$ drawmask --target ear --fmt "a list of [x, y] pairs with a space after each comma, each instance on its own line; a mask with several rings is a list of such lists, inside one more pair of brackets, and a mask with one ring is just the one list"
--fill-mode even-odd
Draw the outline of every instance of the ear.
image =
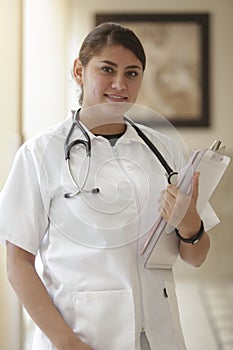
[[73, 65], [73, 71], [74, 77], [78, 84], [78, 85], [82, 86], [83, 81], [82, 80], [82, 68], [83, 70], [81, 62], [79, 58], [76, 58]]

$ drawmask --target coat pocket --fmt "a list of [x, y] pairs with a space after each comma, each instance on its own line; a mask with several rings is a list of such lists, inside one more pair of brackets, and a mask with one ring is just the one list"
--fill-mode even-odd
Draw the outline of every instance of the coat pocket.
[[95, 350], [135, 350], [135, 319], [133, 299], [131, 290], [112, 290], [110, 291], [101, 291], [79, 292], [73, 293], [73, 305], [75, 309], [76, 319], [74, 330], [82, 340], [91, 346]]

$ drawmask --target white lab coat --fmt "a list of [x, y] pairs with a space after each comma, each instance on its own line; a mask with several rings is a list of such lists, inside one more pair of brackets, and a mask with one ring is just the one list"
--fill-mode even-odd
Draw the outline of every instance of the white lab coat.
[[[180, 324], [172, 269], [145, 270], [140, 250], [148, 232], [158, 216], [157, 208], [160, 191], [167, 186], [164, 170], [152, 153], [129, 124], [123, 136], [118, 141], [114, 149], [107, 140], [90, 134], [92, 145], [92, 155], [88, 177], [84, 189], [100, 187], [100, 194], [82, 193], [71, 199], [64, 198], [64, 193], [75, 190], [65, 167], [64, 152], [64, 142], [71, 124], [71, 118], [25, 143], [18, 152], [10, 175], [0, 197], [0, 233], [1, 241], [9, 241], [36, 255], [39, 251], [43, 266], [41, 277], [54, 303], [72, 329], [95, 350], [140, 350], [140, 331], [144, 328], [152, 350], [184, 350], [185, 346]], [[184, 166], [183, 158], [169, 139], [143, 126], [143, 129], [156, 145], [172, 167], [178, 170]], [[79, 185], [83, 182], [87, 168], [87, 162], [83, 146], [74, 146], [71, 155], [71, 164], [72, 172]], [[35, 334], [33, 350], [53, 350], [56, 349], [38, 328]], [[83, 137], [79, 130], [75, 130], [72, 138]], [[169, 239], [176, 239], [172, 232]]]

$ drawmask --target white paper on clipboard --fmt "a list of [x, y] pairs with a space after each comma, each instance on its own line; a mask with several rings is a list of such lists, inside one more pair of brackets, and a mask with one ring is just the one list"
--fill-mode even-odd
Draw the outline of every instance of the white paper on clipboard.
[[[197, 210], [200, 215], [213, 193], [230, 163], [230, 158], [219, 151], [219, 148], [221, 143], [219, 140], [218, 147], [214, 150], [210, 149], [193, 151], [189, 162], [185, 168], [179, 173], [177, 185], [182, 192], [186, 194], [190, 194], [192, 189], [192, 179], [194, 172], [200, 172], [199, 183], [199, 194], [197, 204]], [[178, 240], [175, 234], [171, 234], [167, 233], [167, 222], [161, 217], [160, 217], [150, 231], [143, 246], [141, 253], [144, 258], [144, 266], [149, 269], [158, 268], [171, 268], [177, 259]], [[173, 231], [172, 227], [169, 232]]]

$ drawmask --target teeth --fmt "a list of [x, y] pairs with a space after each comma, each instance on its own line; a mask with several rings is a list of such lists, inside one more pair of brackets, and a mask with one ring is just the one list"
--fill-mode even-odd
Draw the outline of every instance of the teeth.
[[124, 97], [123, 96], [115, 95], [108, 95], [109, 98], [117, 99], [121, 100], [119, 99], [124, 99]]

